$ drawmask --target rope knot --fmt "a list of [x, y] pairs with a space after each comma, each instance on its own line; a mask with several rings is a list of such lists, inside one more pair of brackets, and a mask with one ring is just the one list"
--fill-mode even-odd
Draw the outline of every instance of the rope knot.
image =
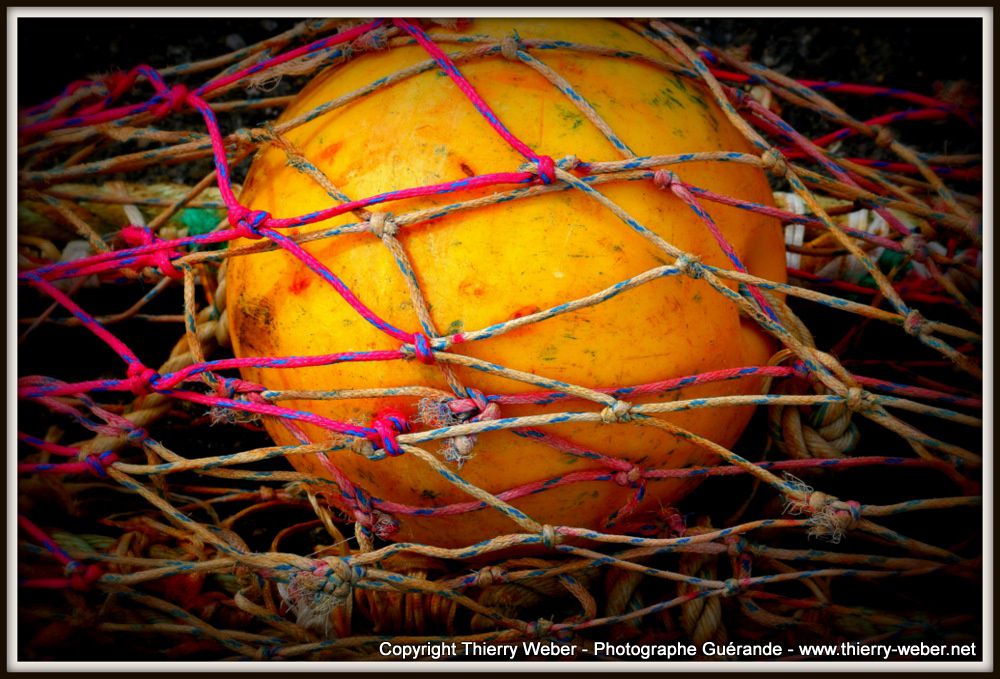
[[553, 626], [553, 622], [545, 619], [538, 619], [538, 620], [528, 623], [525, 630], [526, 634], [539, 638], [543, 638], [550, 635]]
[[158, 372], [141, 364], [135, 363], [130, 365], [127, 371], [127, 382], [132, 393], [137, 396], [142, 396], [149, 393], [155, 389], [155, 382], [160, 376]]
[[543, 546], [549, 550], [554, 550], [556, 546], [561, 540], [560, 536], [556, 533], [556, 529], [552, 526], [547, 524], [542, 527], [541, 536]]
[[106, 467], [111, 465], [119, 459], [114, 451], [109, 450], [97, 455], [86, 455], [83, 460], [88, 467], [88, 471], [97, 478], [107, 478]]
[[909, 253], [915, 262], [922, 263], [926, 261], [929, 254], [926, 238], [916, 230], [908, 235], [903, 239], [901, 244], [905, 252]]
[[555, 161], [549, 156], [539, 156], [536, 160], [536, 170], [544, 185], [551, 185], [555, 178]]
[[[493, 421], [499, 419], [501, 413], [499, 404], [490, 400], [479, 390], [472, 388], [466, 388], [468, 399], [452, 399], [443, 404], [449, 422], [453, 423]], [[478, 438], [478, 434], [464, 434], [448, 438], [444, 448], [445, 459], [454, 462], [460, 467], [470, 459]]]
[[903, 326], [904, 330], [912, 336], [918, 337], [928, 333], [930, 330], [926, 323], [926, 318], [918, 311], [913, 309], [906, 315]]
[[703, 277], [704, 270], [699, 257], [685, 253], [675, 259], [674, 265], [681, 273], [693, 279], [699, 279]]
[[127, 73], [120, 71], [116, 71], [107, 75], [102, 79], [102, 83], [105, 87], [109, 96], [116, 96], [121, 94], [132, 83]]
[[724, 539], [724, 540], [728, 545], [727, 551], [730, 556], [738, 556], [744, 553], [752, 552], [749, 542], [742, 536], [737, 534], [735, 535], [731, 535]]
[[135, 427], [128, 431], [126, 436], [127, 440], [133, 444], [144, 445], [147, 439], [149, 438], [148, 433], [143, 427]]
[[491, 585], [506, 582], [508, 575], [507, 571], [497, 566], [485, 566], [478, 571], [475, 578], [474, 585], [478, 587], [487, 587]]
[[555, 164], [560, 168], [566, 171], [571, 171], [577, 168], [581, 162], [576, 155], [571, 154], [564, 157]]
[[434, 354], [428, 337], [422, 333], [414, 333], [412, 337], [413, 352], [416, 359], [422, 363], [428, 365], [432, 365], [436, 362]]
[[399, 530], [399, 523], [393, 516], [374, 507], [372, 503], [372, 498], [359, 487], [354, 487], [354, 515], [357, 522], [364, 530], [375, 535], [380, 538], [387, 539]]
[[391, 237], [395, 237], [399, 231], [399, 227], [393, 218], [391, 213], [376, 212], [371, 214], [368, 221], [369, 225], [368, 227], [371, 232], [380, 238]]
[[861, 506], [859, 502], [853, 500], [845, 502], [839, 502], [835, 503], [834, 515], [838, 522], [839, 533], [843, 533], [854, 529], [862, 517], [861, 510]]
[[229, 210], [228, 218], [231, 226], [237, 230], [239, 237], [245, 238], [251, 240], [257, 240], [265, 237], [260, 230], [266, 226], [265, 222], [271, 217], [268, 212], [260, 210], [254, 211], [241, 205]]
[[786, 160], [778, 149], [771, 148], [762, 154], [760, 158], [763, 168], [772, 175], [778, 178], [783, 178], [788, 174], [789, 168]]
[[895, 140], [895, 135], [887, 127], [881, 126], [873, 126], [873, 130], [875, 131], [874, 141], [875, 145], [881, 148], [887, 148], [891, 146]]
[[222, 377], [216, 381], [216, 393], [222, 398], [233, 400], [237, 400], [240, 390], [243, 386], [243, 382], [236, 378]]
[[854, 529], [862, 518], [860, 502], [852, 501], [843, 502], [831, 496], [821, 494], [824, 504], [815, 509], [810, 521], [811, 526], [808, 533], [811, 536], [826, 540], [837, 545], [843, 538], [846, 533]]
[[614, 474], [613, 479], [617, 484], [623, 487], [635, 487], [642, 478], [642, 468], [636, 465], [631, 465], [629, 469], [620, 471]]
[[653, 179], [655, 187], [662, 190], [667, 190], [671, 188], [673, 184], [679, 180], [675, 173], [666, 169], [659, 169], [654, 172]]
[[345, 601], [350, 597], [354, 586], [366, 576], [366, 567], [359, 565], [350, 565], [345, 559], [339, 558], [331, 562], [319, 561], [311, 572], [323, 580], [320, 591], [330, 596], [338, 603]]
[[844, 397], [846, 407], [853, 412], [859, 412], [868, 409], [871, 403], [869, 394], [863, 389], [859, 387], [850, 387], [846, 392]]
[[501, 53], [505, 59], [512, 61], [519, 61], [518, 52], [522, 46], [520, 38], [516, 31], [511, 34], [506, 36], [500, 43]]
[[386, 32], [384, 28], [376, 28], [355, 39], [351, 46], [354, 50], [361, 51], [368, 51], [383, 50], [387, 47], [388, 43]]
[[235, 138], [238, 145], [242, 147], [254, 147], [263, 142], [273, 141], [273, 136], [269, 130], [262, 128], [241, 128], [232, 133]]
[[389, 409], [379, 414], [371, 425], [372, 432], [368, 434], [368, 439], [376, 446], [385, 451], [388, 456], [400, 456], [403, 452], [395, 437], [400, 433], [410, 432], [410, 426], [404, 415], [397, 410]]
[[[183, 279], [183, 273], [174, 266], [171, 260], [171, 255], [178, 255], [177, 251], [164, 249], [137, 258], [134, 267], [128, 267], [137, 270], [148, 264], [158, 267], [162, 275], [178, 280]], [[126, 244], [131, 247], [151, 245], [162, 240], [156, 237], [151, 229], [142, 225], [129, 224], [121, 229], [119, 235]]]
[[93, 583], [99, 580], [104, 573], [102, 568], [97, 564], [84, 565], [76, 561], [72, 561], [66, 564], [65, 571], [69, 580], [69, 584], [72, 589], [78, 591], [86, 591], [90, 589]]
[[743, 591], [744, 587], [740, 579], [736, 578], [730, 578], [725, 580], [723, 584], [724, 595], [728, 597], [738, 595]]
[[729, 97], [732, 104], [738, 111], [748, 107], [748, 99], [751, 99], [748, 92], [738, 88], [727, 88], [726, 93]]
[[153, 110], [154, 115], [159, 118], [164, 117], [173, 112], [180, 112], [186, 104], [189, 91], [185, 85], [179, 84], [162, 93], [157, 96], [161, 103]]
[[624, 423], [632, 420], [631, 409], [633, 404], [623, 401], [615, 401], [615, 403], [603, 409], [600, 414], [602, 422], [606, 424], [617, 423]]

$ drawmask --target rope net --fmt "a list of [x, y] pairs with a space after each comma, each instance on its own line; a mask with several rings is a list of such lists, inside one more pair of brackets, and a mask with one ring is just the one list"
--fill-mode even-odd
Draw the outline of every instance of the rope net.
[[[483, 36], [460, 21], [307, 21], [273, 38], [217, 58], [158, 70], [147, 66], [69, 85], [59, 97], [20, 111], [18, 277], [21, 314], [18, 441], [20, 654], [28, 657], [378, 659], [380, 643], [509, 642], [534, 637], [587, 646], [596, 640], [726, 644], [726, 640], [978, 640], [981, 569], [981, 228], [977, 156], [918, 153], [896, 138], [886, 125], [944, 120], [975, 126], [974, 113], [959, 105], [891, 88], [792, 79], [704, 42], [683, 27], [659, 19], [619, 22], [660, 50], [660, 60], [586, 44]], [[391, 326], [303, 245], [367, 231], [391, 250], [418, 311], [427, 307], [399, 232], [443, 215], [559, 191], [581, 192], [664, 253], [666, 263], [605, 289], [484, 328], [440, 333], [425, 313], [416, 332]], [[461, 346], [595, 305], [661, 278], [701, 279], [782, 345], [770, 362], [634, 385], [576, 385], [468, 357]], [[347, 197], [285, 135], [300, 125], [415, 74], [436, 69], [526, 162], [507, 171], [360, 198]], [[233, 357], [229, 339], [225, 270], [232, 259], [283, 249], [333, 288], [361, 317], [398, 342], [398, 349], [308, 356]], [[719, 152], [637, 157], [565, 78], [543, 63], [552, 50], [645, 61], [705, 90], [755, 152]], [[621, 153], [616, 159], [541, 156], [511, 133], [461, 72], [463, 64], [502, 58], [543, 74]], [[301, 368], [361, 361], [419, 361], [443, 369], [450, 392], [419, 385], [291, 393], [239, 378], [238, 369]], [[488, 493], [461, 476], [480, 434], [509, 429], [585, 461], [577, 472]], [[312, 74], [372, 52], [418, 45], [429, 59], [293, 120], [233, 128], [231, 123], [279, 110]], [[656, 427], [707, 452], [717, 465], [651, 469], [554, 435], [550, 426], [567, 421]], [[713, 266], [663, 239], [610, 200], [601, 188], [614, 182], [644, 182], [674, 195], [698, 216], [732, 266]], [[330, 206], [303, 216], [279, 217], [241, 205], [236, 177], [255, 150], [276, 147], [330, 196]], [[338, 470], [337, 458], [352, 454], [390, 465], [400, 456], [415, 458], [469, 497], [461, 503], [415, 506], [373, 494]], [[789, 283], [751, 275], [703, 206], [724, 205], [781, 220], [785, 230]], [[627, 488], [629, 498], [600, 528], [543, 524], [515, 506], [518, 499], [586, 481]], [[401, 516], [451, 516], [468, 512], [501, 512], [518, 530], [457, 548], [394, 541]], [[777, 207], [747, 202], [686, 183], [671, 168], [705, 162], [761, 167], [772, 176]], [[684, 429], [662, 415], [694, 409], [762, 406], [734, 451]], [[421, 408], [420, 424], [390, 411], [367, 423], [337, 421], [281, 402], [385, 397], [405, 397]], [[650, 516], [636, 512], [651, 486], [669, 480], [704, 480], [692, 494]], [[452, 369], [463, 366], [517, 380], [525, 391], [489, 395], [460, 383]], [[676, 399], [680, 388], [749, 378], [763, 379], [764, 390], [732, 396]], [[829, 98], [877, 97], [890, 112], [858, 121]], [[447, 195], [445, 207], [396, 214], [384, 211], [400, 200]], [[782, 119], [783, 107], [834, 130], [809, 139]], [[315, 455], [329, 472], [324, 479], [293, 470], [282, 457]], [[510, 405], [565, 403], [563, 412], [505, 417]], [[271, 444], [260, 421], [286, 426], [300, 445]], [[187, 185], [161, 181], [167, 164], [190, 168]], [[350, 213], [358, 219], [346, 226], [296, 231]], [[302, 433], [305, 424], [331, 433], [318, 443]]]

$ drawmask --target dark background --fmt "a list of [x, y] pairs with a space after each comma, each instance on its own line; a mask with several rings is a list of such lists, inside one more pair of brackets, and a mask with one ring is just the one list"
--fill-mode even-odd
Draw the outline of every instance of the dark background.
[[[933, 18], [929, 19], [900, 18], [886, 19], [841, 17], [835, 18], [679, 19], [679, 23], [697, 30], [712, 43], [725, 46], [750, 45], [750, 57], [766, 66], [802, 78], [839, 80], [870, 84], [885, 84], [930, 94], [936, 81], [966, 80], [980, 84], [982, 77], [982, 21], [978, 19]], [[160, 67], [220, 54], [289, 28], [302, 19], [218, 19], [194, 18], [120, 19], [36, 18], [18, 20], [18, 86], [19, 108], [59, 94], [63, 86], [76, 79], [118, 68], [127, 70], [141, 62]]]

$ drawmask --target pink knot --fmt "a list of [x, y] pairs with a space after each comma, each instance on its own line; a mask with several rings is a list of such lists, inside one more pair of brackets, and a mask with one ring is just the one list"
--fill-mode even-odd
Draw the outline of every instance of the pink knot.
[[861, 504], [853, 499], [844, 503], [847, 509], [845, 510], [838, 510], [836, 513], [842, 522], [842, 526], [844, 530], [852, 530], [862, 518]]
[[118, 456], [112, 451], [106, 451], [98, 455], [88, 455], [83, 459], [91, 474], [99, 478], [107, 478], [106, 467], [119, 460]]
[[403, 452], [395, 437], [400, 433], [410, 432], [410, 426], [405, 416], [399, 411], [392, 409], [387, 409], [378, 415], [371, 425], [372, 432], [368, 436], [369, 440], [384, 451], [390, 456], [400, 456]]
[[537, 171], [544, 185], [551, 185], [555, 178], [555, 161], [549, 156], [540, 156], [536, 159]]
[[[180, 256], [175, 249], [163, 249], [136, 258], [135, 265], [130, 268], [137, 271], [148, 265], [157, 267], [162, 274], [177, 281], [183, 279], [183, 273], [172, 264], [171, 256]], [[129, 246], [134, 247], [154, 244], [162, 241], [153, 234], [152, 230], [147, 227], [130, 224], [119, 231], [121, 239]]]
[[435, 364], [435, 357], [430, 345], [428, 337], [421, 333], [414, 333], [412, 340], [414, 347], [414, 353], [416, 358], [422, 363], [429, 365]]
[[616, 483], [623, 487], [631, 487], [636, 485], [642, 478], [642, 469], [635, 465], [633, 465], [627, 470], [620, 471], [614, 474], [613, 478]]
[[737, 88], [726, 88], [726, 94], [728, 95], [733, 106], [738, 110], [742, 109], [748, 106], [748, 96], [746, 92]]
[[189, 92], [186, 86], [179, 84], [166, 91], [159, 94], [158, 98], [162, 102], [152, 111], [156, 117], [164, 117], [173, 112], [179, 112], [184, 108]]
[[673, 534], [678, 537], [684, 536], [686, 532], [686, 520], [684, 514], [674, 507], [669, 506], [660, 508], [659, 513], [660, 518]]
[[71, 588], [77, 591], [86, 591], [90, 589], [92, 584], [101, 578], [103, 571], [99, 565], [95, 564], [84, 566], [78, 562], [73, 561], [66, 565], [66, 570], [69, 576], [69, 583]]
[[270, 216], [266, 211], [254, 211], [241, 205], [229, 209], [228, 219], [230, 224], [238, 233], [239, 237], [245, 238], [251, 240], [256, 240], [266, 237], [261, 232]]
[[158, 372], [141, 364], [136, 363], [129, 366], [127, 373], [127, 382], [132, 393], [137, 396], [141, 396], [150, 393], [155, 387], [155, 381], [160, 377]]
[[658, 189], [665, 190], [670, 189], [674, 183], [678, 181], [676, 174], [671, 171], [663, 169], [655, 171], [653, 178], [654, 184]]

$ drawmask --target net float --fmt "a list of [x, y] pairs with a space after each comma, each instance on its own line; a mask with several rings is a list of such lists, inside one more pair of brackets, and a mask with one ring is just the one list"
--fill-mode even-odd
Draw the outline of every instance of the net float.
[[[692, 275], [656, 275], [616, 292], [614, 286], [676, 263], [643, 228], [703, 265], [733, 269], [733, 255], [755, 277], [785, 281], [785, 252], [779, 220], [718, 203], [700, 202], [732, 252], [726, 252], [700, 215], [669, 186], [669, 177], [744, 201], [773, 206], [772, 190], [760, 166], [708, 159], [649, 169], [644, 177], [588, 174], [599, 162], [711, 152], [752, 153], [751, 147], [704, 87], [682, 74], [671, 56], [627, 26], [610, 20], [495, 19], [445, 29], [398, 31], [317, 75], [287, 107], [273, 129], [283, 131], [254, 157], [239, 200], [249, 215], [288, 216], [320, 211], [339, 203], [428, 185], [462, 189], [371, 204], [323, 221], [282, 231], [339, 280], [349, 297], [300, 258], [280, 249], [229, 259], [226, 290], [232, 342], [236, 356], [300, 357], [352, 352], [397, 352], [399, 360], [352, 360], [324, 366], [243, 368], [242, 377], [274, 391], [324, 393], [320, 398], [291, 398], [280, 405], [371, 431], [368, 455], [316, 424], [265, 417], [265, 427], [277, 444], [330, 443], [328, 452], [288, 456], [296, 470], [340, 485], [317, 486], [326, 498], [388, 539], [456, 547], [524, 529], [511, 515], [487, 506], [448, 475], [457, 476], [538, 523], [605, 529], [659, 516], [694, 487], [692, 479], [644, 479], [642, 470], [716, 464], [720, 458], [703, 447], [628, 415], [635, 404], [759, 393], [764, 381], [756, 375], [652, 392], [637, 387], [720, 370], [766, 364], [777, 348], [773, 340], [707, 281]], [[751, 406], [685, 409], [653, 416], [727, 447], [736, 442], [752, 414]], [[415, 443], [421, 432], [456, 426], [455, 434]], [[448, 61], [435, 60], [416, 34], [440, 46]], [[604, 401], [578, 397], [559, 384], [603, 395]], [[506, 184], [476, 181], [497, 176], [519, 178]], [[598, 303], [560, 307], [597, 294]], [[415, 445], [440, 463], [407, 452]], [[587, 413], [586, 418], [559, 420], [564, 413]], [[485, 107], [459, 85], [463, 79]]]

